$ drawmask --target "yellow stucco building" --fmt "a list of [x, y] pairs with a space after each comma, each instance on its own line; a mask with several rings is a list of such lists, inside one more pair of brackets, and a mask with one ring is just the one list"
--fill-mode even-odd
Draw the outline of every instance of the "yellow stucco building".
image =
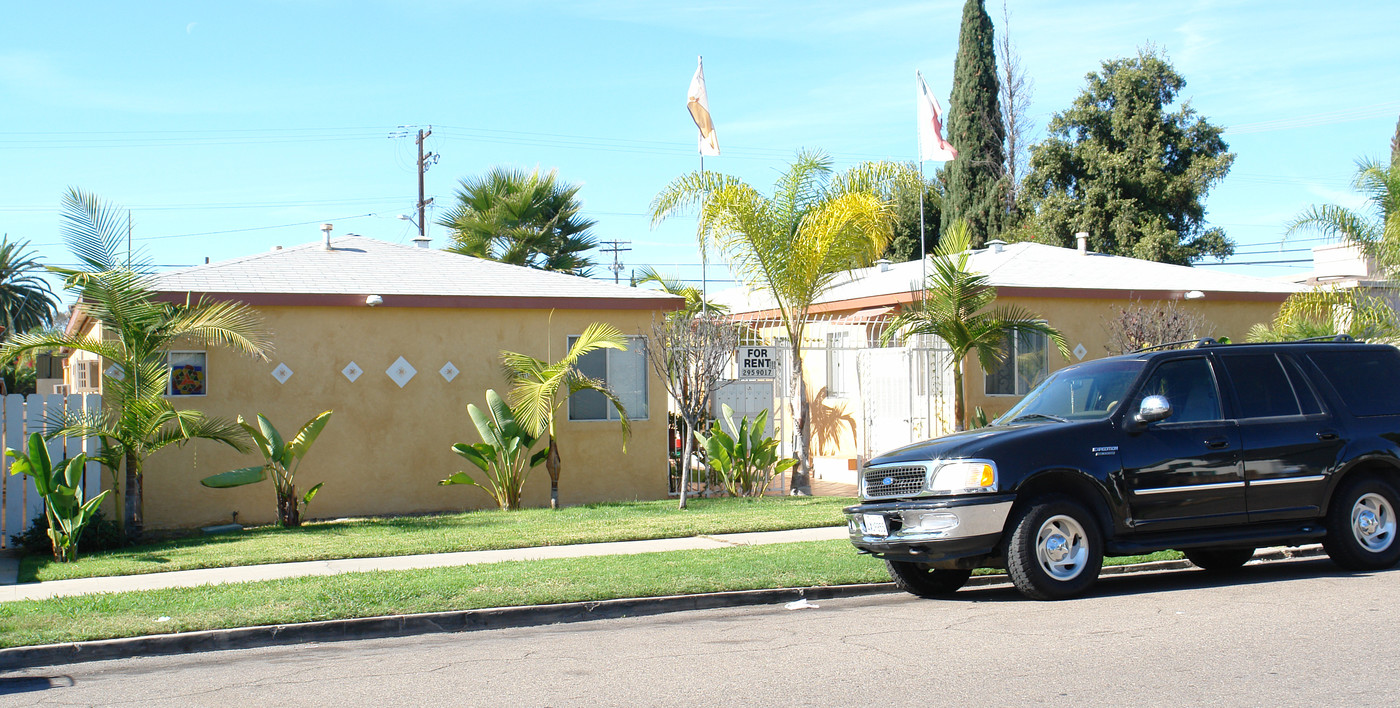
[[[1045, 341], [1016, 341], [1007, 363], [991, 374], [984, 372], [973, 354], [964, 361], [964, 391], [968, 416], [979, 406], [992, 418], [1011, 408], [1044, 374], [1076, 362], [1108, 355], [1106, 323], [1127, 305], [1175, 302], [1182, 310], [1204, 316], [1208, 330], [1198, 334], [1242, 341], [1251, 325], [1270, 321], [1287, 295], [1306, 288], [1292, 283], [1148, 261], [1026, 242], [1010, 244], [996, 241], [969, 253], [967, 268], [986, 277], [998, 295], [996, 306], [1018, 306], [1061, 331], [1072, 353], [1068, 361]], [[893, 358], [880, 353], [880, 336], [890, 319], [917, 299], [928, 270], [918, 261], [887, 263], [841, 274], [811, 309], [804, 350], [804, 378], [811, 396], [815, 468], [820, 477], [851, 481], [859, 458], [910, 438], [932, 437], [952, 430], [951, 377], [947, 363], [935, 364], [936, 356]], [[738, 320], [747, 322], [774, 342], [782, 337], [773, 300], [765, 293], [734, 289], [716, 296]], [[903, 399], [893, 406], [870, 400], [878, 384], [912, 400], [912, 408], [928, 407], [926, 412], [902, 413]], [[889, 371], [892, 367], [942, 381], [919, 381], [920, 375]], [[928, 402], [928, 391], [944, 390], [939, 400]], [[912, 432], [882, 435], [902, 426], [913, 426]], [[889, 380], [905, 375], [902, 386]], [[775, 381], [778, 391], [788, 382]], [[895, 415], [875, 410], [880, 405]]]
[[[308, 518], [432, 512], [494, 507], [489, 495], [471, 486], [439, 487], [437, 481], [471, 466], [449, 450], [452, 443], [480, 441], [465, 409], [468, 402], [483, 407], [486, 389], [508, 390], [498, 354], [506, 349], [553, 361], [564, 355], [570, 339], [594, 321], [610, 322], [629, 337], [629, 352], [600, 351], [582, 364], [587, 372], [608, 382], [627, 406], [633, 431], [624, 453], [620, 424], [611, 408], [586, 399], [567, 402], [556, 417], [562, 460], [560, 504], [663, 498], [667, 495], [666, 392], [647, 365], [643, 350], [653, 319], [681, 306], [679, 297], [352, 235], [161, 274], [154, 283], [160, 298], [180, 302], [202, 298], [247, 302], [262, 313], [276, 348], [265, 362], [217, 348], [171, 351], [170, 398], [176, 405], [231, 419], [264, 414], [287, 436], [320, 411], [335, 412], [297, 474], [298, 490], [326, 483], [307, 511]], [[155, 454], [144, 467], [144, 513], [147, 528], [185, 527], [226, 522], [269, 523], [275, 519], [275, 495], [270, 482], [229, 489], [205, 489], [198, 480], [221, 471], [258, 464], [261, 458], [204, 440]], [[100, 387], [99, 363], [80, 353], [70, 359], [70, 382]], [[542, 466], [532, 472], [523, 502], [528, 506], [548, 505], [549, 477]], [[75, 328], [101, 326], [77, 317]]]

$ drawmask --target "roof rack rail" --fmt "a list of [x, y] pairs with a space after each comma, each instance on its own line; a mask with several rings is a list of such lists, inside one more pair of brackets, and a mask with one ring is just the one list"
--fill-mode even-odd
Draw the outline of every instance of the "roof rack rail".
[[1208, 337], [1206, 338], [1197, 338], [1181, 340], [1140, 348], [1132, 351], [1133, 354], [1176, 347], [1187, 344], [1193, 344], [1193, 348], [1197, 348], [1215, 346], [1221, 344], [1217, 340]]
[[1311, 337], [1291, 341], [1301, 343], [1315, 342], [1338, 343], [1365, 343], [1364, 340], [1358, 340], [1347, 334], [1330, 335]]

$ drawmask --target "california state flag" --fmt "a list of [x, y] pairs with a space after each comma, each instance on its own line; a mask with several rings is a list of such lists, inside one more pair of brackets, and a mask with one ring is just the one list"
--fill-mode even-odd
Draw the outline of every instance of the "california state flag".
[[949, 161], [955, 159], [958, 153], [951, 144], [942, 138], [942, 122], [940, 106], [919, 72], [916, 71], [917, 87], [917, 97], [916, 102], [918, 127], [919, 161], [933, 160], [938, 161]]
[[688, 90], [687, 101], [687, 107], [699, 130], [698, 148], [701, 155], [719, 156], [720, 151], [714, 126], [709, 111], [703, 69], [703, 59], [699, 58], [698, 66]]

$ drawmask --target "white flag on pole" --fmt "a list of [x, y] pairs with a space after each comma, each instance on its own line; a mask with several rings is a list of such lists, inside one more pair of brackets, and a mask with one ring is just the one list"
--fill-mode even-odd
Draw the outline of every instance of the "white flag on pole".
[[687, 107], [699, 131], [698, 148], [701, 155], [719, 156], [720, 152], [715, 129], [710, 115], [703, 72], [703, 59], [699, 58], [697, 69], [690, 84], [687, 97]]
[[916, 105], [917, 109], [919, 156], [920, 161], [932, 160], [937, 161], [950, 161], [957, 157], [957, 150], [942, 137], [942, 119], [941, 110], [937, 100], [927, 86], [920, 72], [916, 71], [917, 89]]

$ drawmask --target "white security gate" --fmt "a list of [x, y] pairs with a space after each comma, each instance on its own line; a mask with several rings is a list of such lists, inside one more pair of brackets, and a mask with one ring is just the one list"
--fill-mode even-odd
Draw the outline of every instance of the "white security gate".
[[951, 431], [952, 384], [948, 349], [944, 346], [916, 346], [908, 347], [865, 349], [857, 353], [858, 382], [862, 404], [862, 452], [866, 460], [876, 454], [914, 442], [942, 435]]
[[[56, 428], [56, 424], [65, 410], [97, 412], [101, 410], [101, 397], [96, 394], [59, 394], [23, 396], [13, 393], [4, 397], [0, 417], [0, 435], [5, 447], [22, 451], [31, 432], [45, 433]], [[0, 465], [0, 531], [0, 547], [11, 548], [10, 536], [22, 533], [32, 519], [43, 514], [43, 500], [37, 494], [32, 480], [25, 475], [9, 475], [11, 459], [6, 457]], [[100, 440], [75, 438], [56, 438], [47, 441], [48, 452], [54, 463], [81, 453], [97, 454]], [[85, 493], [89, 499], [100, 492], [101, 470], [99, 463], [89, 462], [86, 466], [83, 485]]]

